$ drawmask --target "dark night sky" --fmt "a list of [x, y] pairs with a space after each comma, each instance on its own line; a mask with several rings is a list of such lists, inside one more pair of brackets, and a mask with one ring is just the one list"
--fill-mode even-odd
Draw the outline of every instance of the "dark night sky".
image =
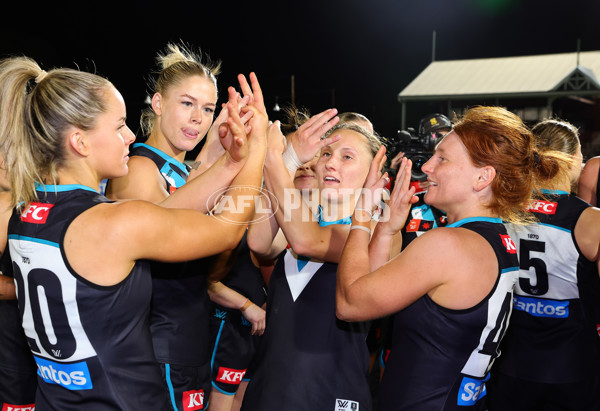
[[172, 0], [159, 2], [145, 1], [48, 2], [32, 7], [30, 2], [18, 4], [15, 13], [3, 13], [3, 23], [0, 27], [0, 55], [23, 54], [34, 58], [46, 69], [57, 66], [78, 67], [107, 76], [120, 90], [128, 103], [129, 126], [135, 131], [146, 91], [145, 78], [154, 67], [154, 57], [167, 43], [182, 40], [199, 48], [224, 63], [219, 82], [221, 96], [225, 96], [226, 86], [236, 85], [236, 73], [257, 72], [269, 107], [273, 106], [277, 95], [281, 104], [290, 100], [290, 75], [295, 77], [296, 103], [316, 113], [333, 105], [341, 111], [359, 111], [371, 118], [379, 134], [390, 135], [400, 127], [400, 107], [396, 95], [431, 62], [433, 30], [436, 32], [436, 60], [447, 60], [513, 56], [577, 51], [577, 39], [581, 39], [581, 51], [600, 50], [600, 35], [597, 31], [600, 13], [600, 1], [586, 0], [556, 1], [550, 0], [358, 0], [209, 2]]

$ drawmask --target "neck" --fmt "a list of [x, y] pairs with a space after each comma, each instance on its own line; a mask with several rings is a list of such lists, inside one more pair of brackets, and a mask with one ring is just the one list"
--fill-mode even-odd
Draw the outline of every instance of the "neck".
[[335, 221], [351, 216], [354, 212], [356, 204], [356, 200], [353, 195], [351, 199], [345, 199], [346, 201], [339, 202], [325, 199], [321, 199], [321, 216], [324, 221]]
[[58, 175], [56, 181], [53, 181], [49, 178], [44, 178], [44, 184], [70, 185], [82, 185], [87, 186], [95, 190], [99, 190], [100, 184], [102, 180], [100, 177], [84, 170], [80, 170], [76, 171], [65, 168], [61, 168], [57, 173]]
[[165, 136], [159, 131], [154, 130], [144, 143], [160, 150], [171, 157], [181, 162], [185, 160], [186, 151], [180, 150], [173, 146]]

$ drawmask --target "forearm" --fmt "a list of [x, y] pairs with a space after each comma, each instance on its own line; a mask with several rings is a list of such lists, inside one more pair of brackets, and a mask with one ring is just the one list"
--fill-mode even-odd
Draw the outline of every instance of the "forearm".
[[12, 300], [16, 299], [16, 290], [15, 286], [14, 279], [0, 274], [0, 300]]
[[370, 235], [365, 229], [369, 228], [369, 223], [362, 223], [355, 221], [352, 227], [364, 227], [364, 229], [354, 228], [350, 231], [349, 235], [344, 247], [337, 271], [336, 302], [336, 309], [338, 318], [345, 320], [352, 320], [361, 308], [356, 306], [355, 298], [356, 288], [355, 282], [372, 271], [369, 253], [369, 245]]
[[381, 223], [376, 225], [369, 246], [370, 268], [372, 272], [376, 270], [399, 253], [402, 247], [402, 236], [400, 231], [394, 235], [385, 232]]
[[228, 287], [221, 282], [216, 282], [208, 281], [208, 292], [210, 300], [215, 303], [227, 308], [234, 309], [241, 309], [244, 305], [248, 299], [248, 298], [236, 291]]
[[168, 208], [184, 208], [193, 209], [205, 213], [209, 211], [209, 201], [216, 192], [229, 186], [242, 169], [244, 164], [232, 162], [225, 153], [204, 173], [188, 180], [183, 186], [179, 188], [159, 204]]
[[310, 207], [304, 201], [300, 191], [295, 188], [281, 157], [271, 154], [266, 163], [264, 175], [266, 188], [271, 197], [272, 203], [277, 205], [275, 216], [276, 221], [290, 244], [295, 251], [304, 255], [306, 248], [311, 246], [320, 247], [324, 243], [329, 243], [330, 237], [328, 227], [319, 227], [318, 222], [314, 217]]

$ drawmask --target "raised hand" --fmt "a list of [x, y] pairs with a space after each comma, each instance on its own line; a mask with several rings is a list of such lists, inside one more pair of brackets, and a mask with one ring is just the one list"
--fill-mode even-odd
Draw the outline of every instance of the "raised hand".
[[298, 158], [302, 164], [311, 160], [320, 152], [321, 148], [330, 144], [340, 139], [339, 135], [332, 135], [325, 139], [321, 139], [325, 134], [339, 122], [339, 117], [337, 117], [337, 109], [329, 109], [313, 116], [299, 127], [296, 131], [287, 136], [288, 144], [292, 144]]
[[356, 208], [366, 210], [370, 213], [379, 206], [380, 202], [384, 199], [385, 187], [389, 181], [388, 173], [382, 173], [383, 168], [387, 159], [385, 155], [386, 147], [382, 145], [371, 162], [370, 168], [364, 183], [362, 191]]
[[395, 234], [403, 228], [406, 222], [412, 204], [416, 203], [418, 199], [414, 194], [416, 189], [410, 186], [412, 162], [406, 158], [403, 158], [400, 163], [394, 187], [389, 200], [386, 205], [381, 219], [379, 224], [382, 224], [388, 233]]
[[245, 160], [248, 155], [247, 132], [247, 127], [240, 116], [240, 105], [242, 100], [239, 97], [239, 95], [233, 87], [228, 87], [229, 100], [226, 105], [227, 114], [227, 118], [226, 122], [228, 131], [222, 138], [226, 138], [231, 133], [231, 142], [227, 151], [233, 162], [237, 162]]
[[244, 97], [248, 97], [248, 103], [246, 107], [242, 108], [242, 113], [246, 113], [248, 111], [252, 111], [253, 115], [249, 122], [249, 130], [248, 134], [249, 138], [249, 144], [263, 144], [266, 148], [266, 133], [269, 121], [267, 111], [264, 104], [263, 94], [255, 72], [251, 72], [249, 76], [250, 84], [242, 73], [238, 75], [238, 80]]

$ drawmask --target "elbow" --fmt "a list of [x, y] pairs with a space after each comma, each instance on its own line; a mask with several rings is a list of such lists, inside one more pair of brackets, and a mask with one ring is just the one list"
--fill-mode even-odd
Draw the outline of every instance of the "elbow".
[[295, 239], [289, 239], [289, 244], [292, 249], [296, 254], [308, 257], [315, 258], [319, 258], [319, 256], [315, 255], [315, 248], [314, 243], [312, 244], [307, 241], [303, 238], [297, 238]]
[[336, 301], [336, 317], [340, 320], [348, 322], [357, 321], [361, 320], [356, 316], [351, 305], [342, 297], [337, 296]]

